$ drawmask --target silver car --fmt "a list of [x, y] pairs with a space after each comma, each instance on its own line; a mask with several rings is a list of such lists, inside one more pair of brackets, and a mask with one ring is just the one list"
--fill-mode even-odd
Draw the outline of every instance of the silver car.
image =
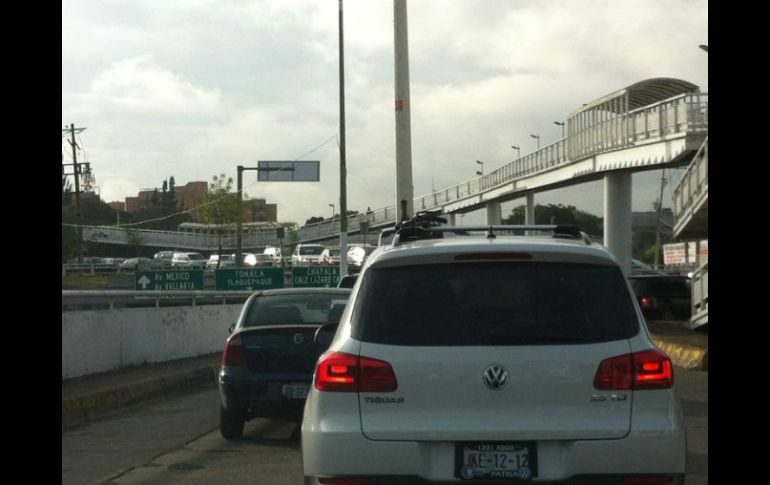
[[403, 227], [390, 246], [379, 248], [366, 261], [335, 334], [333, 325], [318, 331], [333, 339], [327, 351], [319, 357], [304, 412], [301, 434], [304, 473], [308, 484], [485, 483], [524, 481], [567, 484], [640, 483], [684, 483], [686, 447], [683, 411], [673, 389], [674, 375], [671, 360], [655, 346], [624, 275], [611, 254], [574, 229], [551, 236], [508, 236], [500, 234], [447, 236], [454, 228]]

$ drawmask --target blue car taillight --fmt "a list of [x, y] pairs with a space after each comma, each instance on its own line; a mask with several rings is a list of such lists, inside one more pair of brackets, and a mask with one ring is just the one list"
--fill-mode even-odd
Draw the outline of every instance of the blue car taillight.
[[247, 363], [245, 351], [240, 334], [234, 334], [227, 340], [224, 351], [221, 365], [231, 367], [246, 366]]

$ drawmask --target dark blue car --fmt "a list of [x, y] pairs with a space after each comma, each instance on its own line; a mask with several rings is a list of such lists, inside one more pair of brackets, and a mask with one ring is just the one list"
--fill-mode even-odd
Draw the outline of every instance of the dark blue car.
[[351, 290], [336, 288], [292, 288], [256, 292], [248, 298], [225, 346], [218, 380], [220, 395], [220, 432], [225, 439], [237, 439], [242, 436], [245, 422], [255, 417], [299, 417], [311, 383], [316, 360], [325, 349], [324, 344], [313, 341], [316, 330], [324, 324], [338, 322]]

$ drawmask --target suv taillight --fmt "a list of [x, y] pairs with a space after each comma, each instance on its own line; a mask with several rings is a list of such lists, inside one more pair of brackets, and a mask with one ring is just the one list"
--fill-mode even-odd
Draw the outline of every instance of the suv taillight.
[[240, 334], [234, 334], [227, 341], [225, 347], [222, 360], [222, 365], [231, 367], [246, 366], [247, 362], [244, 348]]
[[390, 364], [380, 360], [338, 352], [324, 353], [319, 359], [316, 368], [314, 385], [319, 391], [342, 392], [391, 392], [397, 390], [397, 382], [395, 374]]
[[673, 373], [671, 361], [666, 354], [659, 350], [655, 349], [610, 358], [602, 361], [599, 365], [594, 381], [594, 388], [602, 390], [633, 390], [656, 389], [665, 389], [673, 387]]

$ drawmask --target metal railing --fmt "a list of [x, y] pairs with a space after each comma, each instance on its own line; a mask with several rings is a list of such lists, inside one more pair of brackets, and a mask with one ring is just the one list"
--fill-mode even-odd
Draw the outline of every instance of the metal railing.
[[701, 197], [707, 196], [708, 186], [708, 137], [695, 156], [692, 162], [687, 169], [678, 186], [674, 189], [673, 202], [673, 216], [678, 223], [693, 207], [699, 201]]
[[[693, 93], [680, 95], [630, 112], [617, 120], [599, 122], [589, 129], [588, 138], [598, 140], [588, 148], [578, 153], [581, 158], [571, 159], [567, 158], [572, 137], [560, 140], [537, 151], [513, 161], [486, 175], [418, 197], [414, 201], [414, 211], [428, 210], [473, 196], [515, 180], [562, 166], [602, 153], [624, 149], [639, 144], [645, 144], [679, 134], [708, 132], [708, 93]], [[305, 232], [309, 225], [299, 229], [297, 237], [300, 241], [307, 237], [315, 238], [334, 235], [334, 230], [327, 220], [314, 225], [311, 232]], [[395, 205], [374, 210], [373, 214], [385, 214], [390, 216], [371, 220], [370, 227], [395, 224]], [[621, 123], [626, 125], [624, 129], [610, 127], [607, 123]]]
[[242, 304], [254, 292], [249, 290], [243, 291], [143, 291], [139, 292], [131, 290], [62, 290], [62, 311], [102, 309], [179, 306], [192, 306]]
[[689, 328], [696, 328], [708, 323], [708, 261], [693, 272], [691, 279], [692, 291], [692, 306], [691, 319], [689, 323]]
[[[191, 232], [147, 230], [138, 229], [133, 231], [138, 234], [142, 240], [142, 244], [158, 247], [215, 251], [219, 249], [219, 236], [215, 234], [206, 234]], [[124, 228], [113, 226], [91, 226], [83, 228], [83, 239], [95, 242], [104, 242], [122, 244], [129, 244]], [[243, 247], [255, 247], [278, 246], [280, 243], [275, 228], [253, 232], [243, 232]], [[222, 250], [235, 251], [237, 244], [236, 233], [222, 234]]]
[[[610, 120], [600, 121], [526, 156], [519, 158], [488, 174], [415, 198], [414, 211], [429, 210], [478, 195], [484, 192], [516, 180], [583, 160], [598, 154], [667, 139], [672, 136], [690, 133], [708, 133], [708, 93], [692, 93], [679, 95], [627, 113]], [[137, 230], [149, 246], [187, 248], [202, 250], [214, 250], [219, 247], [216, 235], [159, 231]], [[392, 205], [361, 214], [347, 216], [351, 234], [358, 232], [358, 221], [367, 220], [371, 229], [395, 224], [396, 210]], [[299, 242], [329, 238], [339, 233], [339, 218], [307, 225], [295, 231]], [[127, 243], [124, 229], [113, 227], [93, 228], [84, 228], [83, 238], [96, 241]], [[257, 247], [278, 244], [275, 231], [262, 233], [244, 234], [243, 246]], [[223, 247], [235, 248], [236, 238], [232, 235], [223, 238]]]

